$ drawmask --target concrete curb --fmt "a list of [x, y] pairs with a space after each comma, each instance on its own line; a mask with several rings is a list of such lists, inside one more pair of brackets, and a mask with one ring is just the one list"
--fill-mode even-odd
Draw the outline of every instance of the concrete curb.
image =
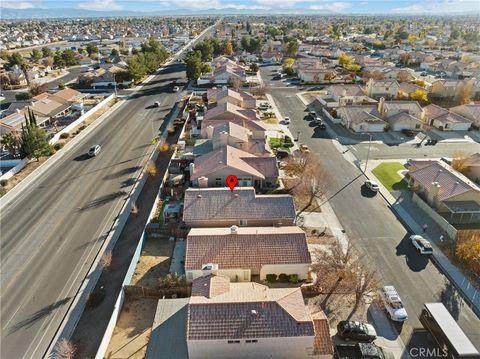
[[99, 117], [83, 131], [66, 144], [62, 149], [50, 157], [36, 169], [32, 172], [8, 192], [0, 200], [0, 208], [4, 209], [7, 206], [14, 200], [16, 196], [21, 195], [25, 188], [38, 177], [44, 173], [63, 157], [71, 150], [77, 146], [79, 142], [103, 122], [103, 120], [124, 103], [124, 100], [120, 100], [103, 114]]

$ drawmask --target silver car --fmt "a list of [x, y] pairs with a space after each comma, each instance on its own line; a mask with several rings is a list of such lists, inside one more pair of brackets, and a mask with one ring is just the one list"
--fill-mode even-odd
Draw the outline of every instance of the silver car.
[[99, 145], [94, 145], [89, 149], [88, 154], [89, 157], [94, 157], [98, 155], [98, 154], [101, 150], [101, 146]]

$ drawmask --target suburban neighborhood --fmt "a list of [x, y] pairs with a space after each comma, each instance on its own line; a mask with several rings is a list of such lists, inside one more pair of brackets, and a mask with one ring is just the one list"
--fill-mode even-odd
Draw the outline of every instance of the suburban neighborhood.
[[189, 1], [89, 2], [0, 4], [0, 111], [1, 333], [0, 358], [148, 358], [321, 358], [351, 359], [480, 358], [480, 9], [475, 2], [465, 1], [383, 4], [379, 2], [239, 1], [216, 0], [203, 5]]

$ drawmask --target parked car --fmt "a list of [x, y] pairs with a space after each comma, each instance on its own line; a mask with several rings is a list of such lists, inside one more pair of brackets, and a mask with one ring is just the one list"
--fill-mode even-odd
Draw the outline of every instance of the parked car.
[[181, 89], [177, 86], [174, 86], [173, 88], [173, 92], [177, 92]]
[[90, 148], [88, 151], [88, 156], [90, 157], [94, 157], [98, 155], [98, 154], [101, 150], [101, 146], [99, 145], [95, 145], [91, 147]]
[[384, 304], [387, 315], [391, 320], [399, 322], [403, 322], [407, 320], [408, 316], [403, 304], [403, 303], [394, 286], [383, 286], [381, 296]]
[[414, 137], [416, 133], [414, 133], [416, 132], [410, 129], [403, 129], [401, 132], [407, 136], [410, 137]]
[[371, 342], [375, 340], [377, 336], [375, 329], [371, 324], [367, 323], [360, 323], [362, 322], [344, 320], [339, 322], [337, 326], [337, 332], [338, 336], [345, 340], [349, 340], [364, 341]]
[[315, 118], [316, 116], [316, 112], [314, 111], [309, 111], [309, 115], [311, 118]]
[[317, 125], [319, 125], [324, 122], [322, 120], [320, 117], [316, 116], [315, 118], [314, 116], [314, 123]]
[[428, 255], [433, 254], [433, 248], [430, 242], [424, 238], [420, 235], [411, 235], [410, 238], [411, 242], [415, 248], [419, 251], [420, 254], [424, 254]]
[[310, 152], [310, 151], [307, 145], [305, 144], [301, 144], [299, 147], [300, 151], [306, 154], [309, 154]]
[[160, 107], [160, 102], [159, 101], [155, 101], [153, 106], [156, 107], [154, 108]]
[[323, 122], [319, 124], [318, 127], [320, 130], [326, 130], [326, 127], [325, 122], [324, 124]]
[[369, 189], [369, 190], [373, 192], [377, 192], [379, 191], [379, 187], [378, 183], [372, 180], [366, 180], [364, 183], [365, 187]]
[[288, 125], [291, 123], [290, 119], [289, 117], [285, 117], [282, 122], [283, 124]]
[[383, 348], [379, 347], [373, 343], [358, 343], [354, 344], [338, 344], [334, 346], [334, 353], [333, 358], [336, 359], [394, 359], [394, 355], [389, 351]]

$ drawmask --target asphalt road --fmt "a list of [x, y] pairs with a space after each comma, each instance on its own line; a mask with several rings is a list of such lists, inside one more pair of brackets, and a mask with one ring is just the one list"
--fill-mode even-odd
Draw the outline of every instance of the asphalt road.
[[[42, 357], [61, 322], [69, 303], [73, 298], [117, 216], [135, 180], [152, 149], [151, 140], [161, 126], [165, 117], [183, 94], [171, 92], [173, 80], [185, 79], [184, 64], [174, 62], [165, 69], [103, 121], [94, 131], [68, 152], [42, 177], [38, 178], [9, 204], [1, 209], [2, 213], [0, 220], [1, 230], [1, 358], [9, 359]], [[85, 153], [92, 144], [100, 144], [103, 151], [95, 158], [88, 158]], [[161, 103], [161, 108], [153, 108], [152, 104], [158, 99]]]
[[296, 89], [278, 88], [271, 86], [268, 90], [273, 97], [282, 115], [290, 117], [292, 121], [290, 128], [294, 138], [300, 130], [299, 143], [307, 143], [311, 152], [317, 155], [332, 174], [333, 178], [332, 187], [328, 194], [329, 201], [340, 221], [343, 228], [359, 250], [364, 253], [381, 274], [384, 285], [392, 284], [396, 287], [404, 301], [410, 319], [402, 326], [396, 326], [398, 331], [406, 345], [410, 347], [424, 345], [425, 341], [421, 334], [415, 331], [423, 327], [417, 318], [424, 303], [446, 299], [460, 309], [454, 311], [458, 318], [458, 323], [476, 346], [480, 349], [480, 321], [464, 302], [451, 295], [452, 286], [429, 260], [419, 255], [408, 242], [408, 232], [395, 216], [381, 196], [367, 197], [362, 194], [361, 187], [365, 179], [359, 169], [344, 158], [328, 136], [327, 132], [312, 128], [304, 118], [306, 114], [304, 105], [295, 94]]

